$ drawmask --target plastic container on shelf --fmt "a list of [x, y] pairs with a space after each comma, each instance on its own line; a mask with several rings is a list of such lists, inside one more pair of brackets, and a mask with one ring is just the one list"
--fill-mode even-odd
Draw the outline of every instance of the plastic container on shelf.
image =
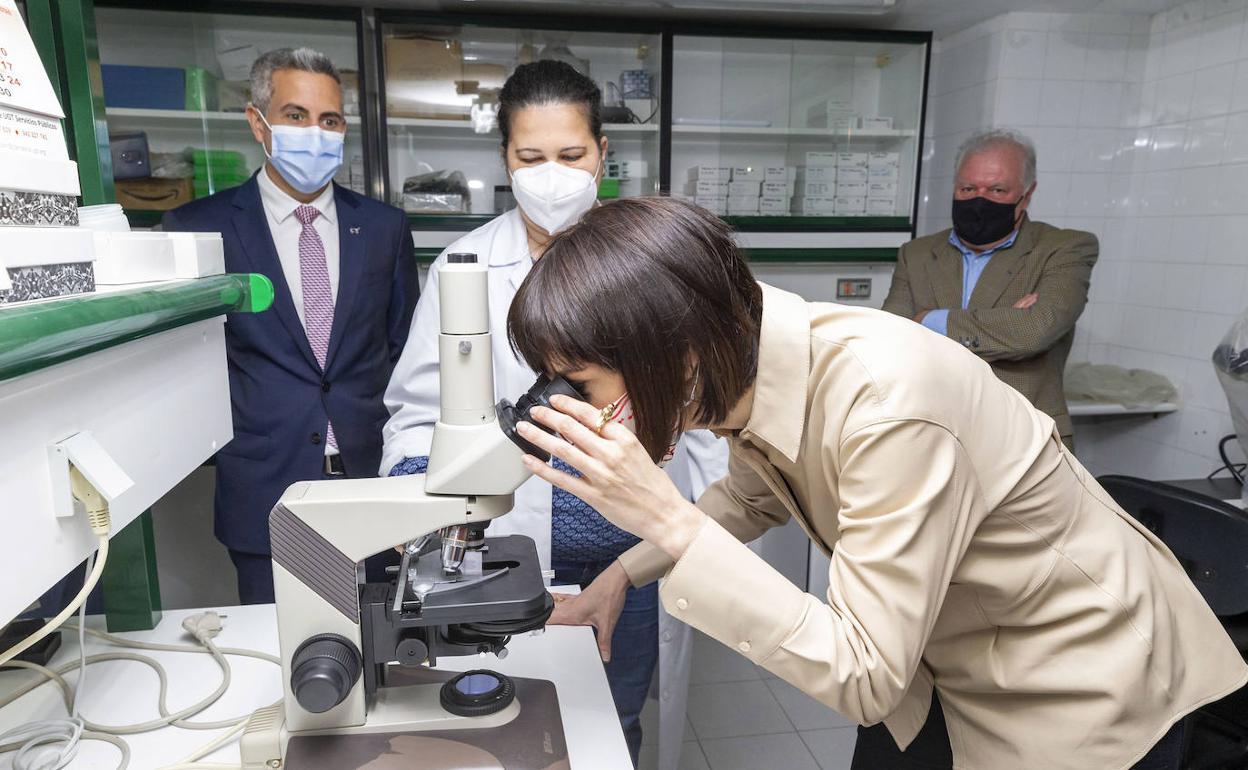
[[130, 232], [129, 223], [120, 204], [102, 204], [90, 206], [78, 207], [78, 213], [79, 227], [97, 231], [122, 232]]

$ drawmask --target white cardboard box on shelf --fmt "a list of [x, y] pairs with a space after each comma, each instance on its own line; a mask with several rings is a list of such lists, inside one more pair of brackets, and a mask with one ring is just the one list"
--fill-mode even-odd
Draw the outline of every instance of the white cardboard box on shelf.
[[840, 153], [833, 151], [810, 151], [806, 153], [806, 167], [834, 167], [838, 165], [838, 157]]
[[221, 275], [225, 273], [223, 240], [219, 233], [192, 233], [178, 232], [166, 234], [173, 240], [175, 267], [175, 277], [179, 279], [187, 279]]
[[804, 197], [834, 197], [838, 185], [834, 182], [827, 182], [807, 181], [803, 187], [803, 191]]
[[898, 166], [872, 166], [868, 168], [868, 182], [898, 182], [900, 177]]
[[900, 153], [896, 152], [870, 152], [868, 159], [868, 165], [872, 167], [881, 166], [889, 166], [896, 167], [900, 165]]
[[834, 198], [859, 198], [866, 199], [868, 190], [867, 183], [863, 182], [844, 182], [838, 181]]
[[770, 167], [764, 168], [764, 177], [763, 181], [766, 183], [787, 183], [795, 181], [796, 177], [796, 168], [792, 166], [782, 166]]
[[742, 166], [738, 167], [732, 167], [731, 182], [760, 182], [764, 181], [765, 175], [764, 168], [760, 166]]
[[866, 197], [836, 197], [834, 207], [836, 215], [851, 215], [849, 216], [864, 215], [866, 212]]
[[118, 285], [173, 280], [177, 277], [174, 253], [174, 240], [162, 232], [120, 232], [94, 231], [97, 258], [96, 269], [96, 282], [102, 285]]
[[864, 116], [861, 121], [861, 128], [865, 131], [893, 130], [893, 118], [881, 116], [877, 117], [868, 117]]
[[730, 199], [736, 197], [749, 196], [756, 197], [760, 196], [762, 181], [734, 181], [729, 183], [728, 188], [728, 194]]
[[759, 204], [759, 212], [763, 214], [781, 214], [788, 213], [789, 207], [788, 198], [783, 198], [765, 197], [760, 199]]
[[809, 196], [801, 198], [800, 210], [805, 214], [829, 215], [835, 213], [835, 199], [831, 197], [812, 197]]
[[895, 199], [898, 194], [898, 183], [895, 181], [883, 181], [869, 180], [868, 185], [867, 194], [869, 198], [886, 198], [890, 197]]
[[699, 196], [694, 199], [695, 204], [706, 209], [711, 212], [722, 216], [727, 214], [727, 199], [719, 197], [705, 197]]
[[10, 268], [95, 261], [95, 243], [93, 239], [93, 231], [80, 228], [66, 227], [47, 228], [39, 227], [10, 226], [0, 228], [0, 266]]
[[838, 169], [836, 181], [839, 183], [867, 183], [869, 174], [867, 168], [859, 166], [852, 166]]
[[780, 197], [778, 198], [790, 197], [794, 194], [795, 188], [795, 183], [791, 182], [764, 182], [762, 185], [761, 195], [764, 197]]
[[890, 216], [896, 214], [896, 202], [895, 198], [886, 198], [867, 198], [866, 205], [866, 213], [869, 215], [879, 215]]
[[834, 166], [807, 166], [800, 169], [798, 176], [798, 181], [813, 182], [836, 182], [840, 170]]
[[839, 169], [843, 169], [855, 167], [866, 167], [868, 164], [868, 158], [869, 154], [864, 152], [841, 152], [836, 154], [837, 159], [836, 164]]
[[731, 168], [704, 165], [690, 167], [689, 172], [689, 179], [699, 181], [726, 182], [731, 181]]
[[78, 294], [91, 291], [94, 287], [94, 242], [91, 231], [72, 227], [39, 227], [7, 226], [0, 228], [0, 295], [0, 307], [17, 302]]
[[728, 193], [728, 182], [720, 182], [700, 180], [696, 180], [689, 183], [687, 188], [690, 194], [698, 196], [727, 197]]
[[58, 194], [62, 195], [77, 196], [80, 192], [77, 164], [73, 161], [53, 158], [42, 158], [26, 155], [6, 154], [0, 162], [0, 190]]

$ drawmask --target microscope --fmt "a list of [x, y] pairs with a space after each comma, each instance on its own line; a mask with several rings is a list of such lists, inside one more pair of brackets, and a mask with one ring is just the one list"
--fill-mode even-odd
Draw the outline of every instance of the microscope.
[[[545, 458], [547, 454], [520, 437], [514, 429], [534, 405], [547, 405], [554, 393], [581, 398], [565, 380], [542, 377], [514, 404], [504, 399], [495, 405], [486, 270], [473, 254], [451, 254], [440, 271], [440, 410], [425, 474], [385, 478], [299, 482], [287, 490], [269, 516], [284, 695], [283, 704], [254, 713], [242, 737], [243, 768], [370, 766], [367, 758], [395, 754], [396, 736], [439, 736], [420, 739], [421, 767], [441, 767], [424, 755], [459, 735], [457, 753], [504, 727], [542, 736], [531, 722], [537, 700], [558, 719], [553, 684], [536, 680], [514, 680], [492, 671], [472, 671], [453, 677], [430, 670], [440, 657], [491, 653], [502, 658], [512, 636], [543, 628], [553, 609], [532, 539], [522, 536], [486, 537], [488, 523], [513, 508], [513, 493], [529, 476], [520, 459], [526, 453]], [[364, 580], [364, 559], [404, 543], [398, 572], [382, 583]], [[560, 727], [555, 741], [547, 728], [533, 762], [505, 766], [557, 767], [567, 760]]]

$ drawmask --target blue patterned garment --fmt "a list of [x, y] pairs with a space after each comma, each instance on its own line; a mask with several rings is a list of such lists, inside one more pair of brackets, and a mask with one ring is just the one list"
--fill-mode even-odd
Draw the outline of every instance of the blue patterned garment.
[[[552, 497], [552, 529], [551, 562], [584, 562], [612, 560], [639, 542], [639, 538], [615, 526], [581, 499], [554, 486]], [[556, 469], [580, 477], [579, 473], [558, 458], [554, 458], [551, 465]]]
[[[641, 541], [637, 537], [615, 526], [580, 498], [554, 486], [552, 496], [552, 562], [577, 563], [612, 560]], [[426, 472], [428, 463], [427, 455], [403, 459], [391, 469], [388, 476], [412, 475]], [[580, 476], [574, 469], [556, 458], [551, 462], [554, 469]]]
[[425, 456], [414, 457], [406, 458], [393, 466], [387, 476], [395, 476], [420, 474], [426, 472], [429, 458]]

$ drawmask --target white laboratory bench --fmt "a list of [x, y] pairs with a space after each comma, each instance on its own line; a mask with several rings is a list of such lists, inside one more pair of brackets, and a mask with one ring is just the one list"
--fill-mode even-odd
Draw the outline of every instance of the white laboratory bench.
[[[633, 770], [591, 629], [583, 627], [550, 626], [544, 633], [523, 635], [512, 640], [507, 658], [451, 657], [439, 659], [440, 670], [466, 670], [483, 666], [512, 676], [551, 680], [556, 685], [571, 770]], [[106, 662], [90, 665], [80, 712], [92, 721], [115, 724], [130, 723], [157, 718], [158, 679], [150, 667], [134, 662]], [[241, 716], [281, 698], [280, 670], [276, 665], [252, 658], [231, 656], [232, 685], [222, 698], [192, 721], [215, 721]], [[130, 769], [147, 770], [178, 762], [226, 730], [198, 731], [172, 727], [124, 737], [131, 749]], [[169, 672], [169, 708], [182, 708], [197, 702], [215, 689], [221, 681], [220, 669], [208, 654], [144, 652], [162, 663]], [[224, 617], [224, 628], [215, 641], [221, 646], [238, 647], [278, 654], [278, 638], [274, 605], [256, 605], [215, 609]], [[47, 684], [0, 711], [0, 732], [30, 720], [64, 717], [65, 711], [58, 689]], [[130, 639], [166, 643], [194, 643], [181, 627], [182, 619], [202, 610], [165, 611], [162, 622], [152, 631], [120, 635]], [[115, 770], [120, 756], [117, 749], [107, 743], [87, 741], [72, 766], [75, 770]], [[231, 742], [201, 761], [238, 766], [238, 742]], [[0, 673], [0, 693], [8, 692], [36, 675], [27, 671]], [[52, 667], [77, 657], [77, 639], [67, 632]], [[123, 649], [88, 637], [88, 654]], [[13, 754], [0, 755], [0, 770], [10, 770]], [[90, 617], [87, 626], [103, 629], [103, 618]], [[75, 674], [66, 675], [72, 685]]]
[[1147, 405], [1127, 406], [1120, 404], [1072, 401], [1068, 401], [1068, 413], [1073, 418], [1105, 417], [1137, 415], [1146, 415], [1156, 416], [1177, 411], [1179, 405], [1172, 403], [1163, 403]]

